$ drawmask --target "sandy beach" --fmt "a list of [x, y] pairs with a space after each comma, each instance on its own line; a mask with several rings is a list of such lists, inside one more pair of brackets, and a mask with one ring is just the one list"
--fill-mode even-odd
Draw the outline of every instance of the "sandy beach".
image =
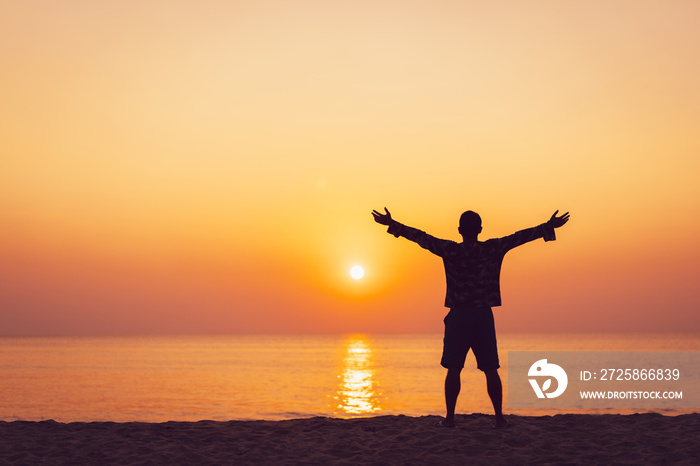
[[375, 464], [379, 465], [476, 464], [699, 464], [700, 450], [700, 413], [671, 417], [658, 414], [612, 415], [587, 415], [569, 414], [537, 417], [509, 416], [512, 426], [501, 430], [492, 429], [493, 417], [481, 414], [458, 415], [458, 427], [454, 429], [432, 427], [440, 417], [383, 416], [355, 419], [314, 418], [279, 421], [264, 421], [129, 423], [96, 422], [90, 423], [27, 422], [23, 421], [0, 422], [0, 464], [258, 464], [293, 465], [304, 464]]

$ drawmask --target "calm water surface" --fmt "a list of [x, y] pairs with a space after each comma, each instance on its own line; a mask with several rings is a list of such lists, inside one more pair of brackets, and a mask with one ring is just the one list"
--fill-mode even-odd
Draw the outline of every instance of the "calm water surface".
[[[351, 417], [386, 414], [404, 414], [414, 416], [443, 413], [443, 383], [445, 370], [439, 366], [442, 342], [442, 335], [319, 335], [307, 336], [238, 335], [224, 336], [69, 338], [0, 338], [0, 420], [115, 421], [142, 421], [146, 422], [249, 419], [283, 419], [318, 416]], [[502, 378], [507, 389], [507, 351], [512, 350], [631, 350], [700, 350], [700, 334], [593, 335], [498, 335]], [[462, 377], [462, 388], [457, 411], [492, 413], [483, 376], [470, 353]], [[544, 411], [505, 410], [509, 413], [531, 415], [557, 414]], [[678, 410], [666, 414], [686, 412]]]

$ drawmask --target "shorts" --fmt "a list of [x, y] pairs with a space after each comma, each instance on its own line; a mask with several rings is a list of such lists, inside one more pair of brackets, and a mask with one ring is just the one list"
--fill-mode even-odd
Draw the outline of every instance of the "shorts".
[[445, 327], [441, 365], [446, 368], [463, 368], [469, 349], [473, 350], [477, 363], [477, 368], [482, 371], [500, 368], [498, 355], [493, 314], [490, 307], [472, 307], [470, 308], [452, 308], [444, 319]]

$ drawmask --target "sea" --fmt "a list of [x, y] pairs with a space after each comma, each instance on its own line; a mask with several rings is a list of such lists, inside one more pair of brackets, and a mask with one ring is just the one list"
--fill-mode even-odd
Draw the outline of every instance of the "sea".
[[[0, 337], [0, 420], [79, 422], [157, 422], [176, 421], [281, 420], [320, 416], [346, 418], [385, 415], [444, 415], [443, 384], [446, 371], [439, 364], [442, 347], [442, 334], [349, 334], [345, 335], [245, 335], [92, 337]], [[700, 351], [700, 333], [678, 334], [499, 334], [500, 372], [507, 392], [507, 360], [509, 351]], [[462, 374], [462, 387], [457, 408], [458, 413], [493, 413], [482, 376], [471, 353]], [[643, 412], [650, 411], [605, 409], [544, 411], [537, 409], [508, 409], [506, 392], [504, 399], [506, 414], [549, 415], [571, 412], [588, 414]], [[675, 415], [693, 411], [687, 409], [667, 409], [662, 414]]]

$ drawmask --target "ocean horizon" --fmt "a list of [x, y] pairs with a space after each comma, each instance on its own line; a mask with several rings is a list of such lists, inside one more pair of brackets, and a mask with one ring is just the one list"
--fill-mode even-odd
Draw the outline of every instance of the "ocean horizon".
[[[347, 418], [387, 415], [444, 415], [443, 385], [445, 370], [439, 365], [442, 343], [442, 334], [324, 334], [320, 335], [248, 335], [60, 337], [0, 337], [0, 420], [79, 422], [156, 422], [175, 421], [280, 420], [321, 416]], [[700, 351], [700, 333], [610, 334], [499, 334], [500, 371], [504, 384], [504, 409], [507, 414], [538, 416], [566, 413], [587, 414], [649, 412], [676, 415], [694, 412], [688, 409], [571, 409], [567, 410], [509, 409], [507, 403], [508, 351]], [[492, 413], [483, 376], [470, 352], [462, 376], [462, 390], [457, 407], [457, 413]]]

